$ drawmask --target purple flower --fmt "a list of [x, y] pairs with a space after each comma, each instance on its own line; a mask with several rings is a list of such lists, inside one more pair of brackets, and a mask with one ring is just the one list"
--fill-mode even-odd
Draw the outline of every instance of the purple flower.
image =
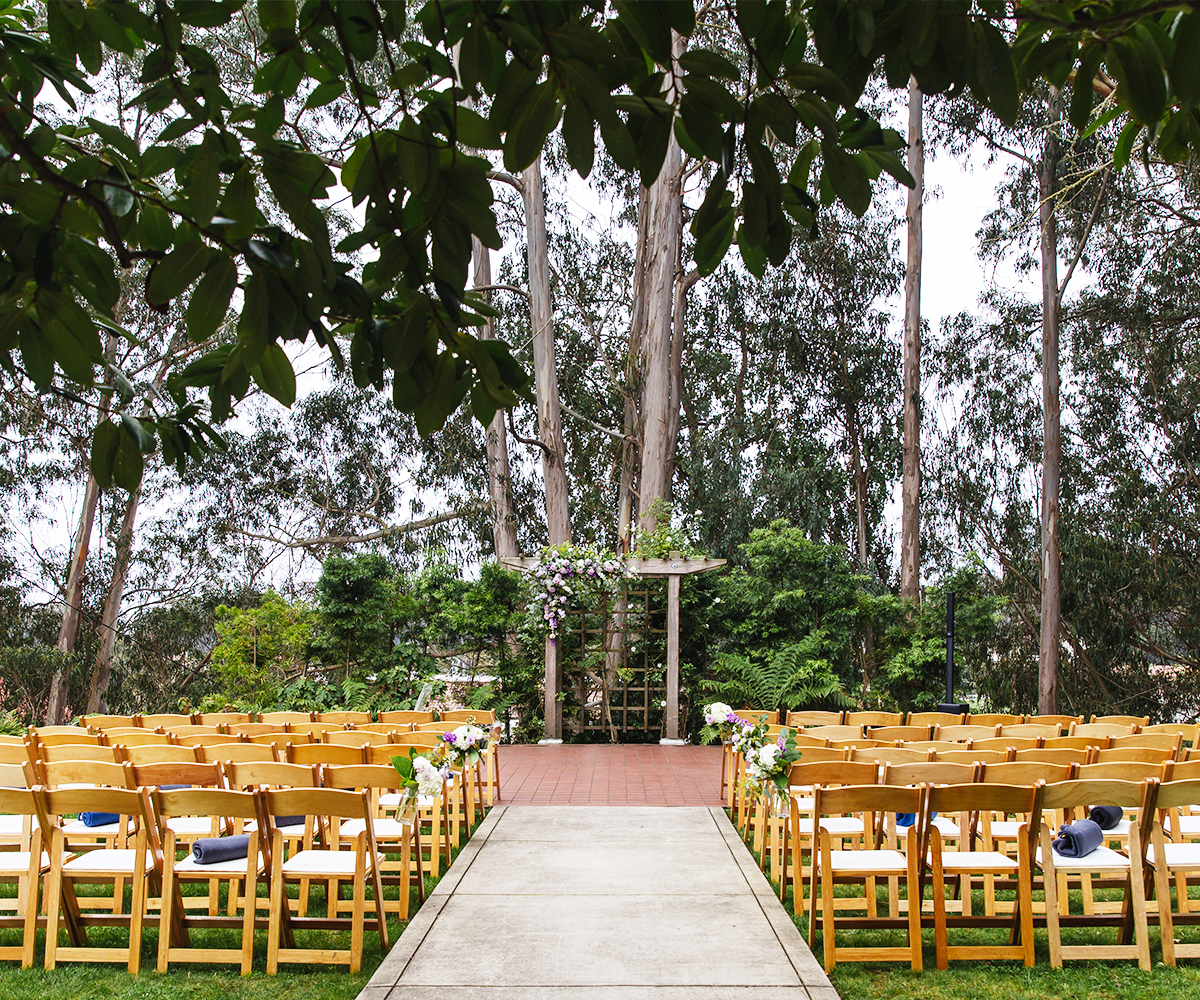
[[443, 734], [443, 740], [450, 744], [454, 744], [457, 739], [455, 733], [451, 732], [447, 732]]

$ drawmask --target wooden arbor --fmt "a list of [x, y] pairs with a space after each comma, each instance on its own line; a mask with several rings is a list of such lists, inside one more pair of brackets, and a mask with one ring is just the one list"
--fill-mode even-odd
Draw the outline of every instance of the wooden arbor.
[[[679, 708], [679, 650], [680, 582], [682, 577], [714, 571], [724, 566], [727, 561], [723, 559], [691, 559], [673, 556], [665, 559], [631, 559], [627, 561], [629, 568], [641, 579], [663, 578], [667, 580], [667, 677], [666, 736], [659, 742], [668, 743], [682, 742]], [[563, 730], [562, 704], [563, 672], [556, 646], [547, 635], [545, 643], [545, 718], [546, 742], [561, 742]], [[508, 568], [528, 572], [539, 564], [537, 557], [504, 557], [499, 562]]]

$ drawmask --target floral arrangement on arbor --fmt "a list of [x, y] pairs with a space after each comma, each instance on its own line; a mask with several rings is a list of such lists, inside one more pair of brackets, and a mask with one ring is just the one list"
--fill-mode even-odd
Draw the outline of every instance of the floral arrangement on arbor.
[[623, 579], [637, 577], [622, 561], [611, 555], [604, 555], [568, 544], [542, 550], [539, 563], [531, 572], [534, 588], [530, 609], [535, 624], [548, 633], [552, 641], [556, 640], [559, 629], [567, 613], [572, 598], [579, 598], [588, 593], [612, 597]]

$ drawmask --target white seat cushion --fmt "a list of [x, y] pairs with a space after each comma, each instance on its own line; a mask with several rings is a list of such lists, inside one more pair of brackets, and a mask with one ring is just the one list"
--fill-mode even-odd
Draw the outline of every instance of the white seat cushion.
[[864, 850], [860, 851], [830, 851], [831, 864], [834, 871], [859, 871], [883, 873], [903, 873], [907, 871], [907, 861], [905, 855], [898, 851], [886, 850]]
[[[1182, 815], [1180, 818], [1180, 831], [1181, 835], [1191, 837], [1200, 836], [1200, 815]], [[1170, 825], [1168, 822], [1167, 826], [1168, 832], [1170, 829]]]
[[0, 815], [0, 837], [19, 836], [22, 832], [23, 824], [26, 820], [30, 821], [30, 830], [38, 828], [38, 821], [36, 817], [25, 817], [17, 815]]
[[[1105, 846], [1100, 846], [1082, 858], [1064, 857], [1052, 848], [1054, 865], [1059, 870], [1068, 872], [1087, 871], [1128, 870], [1131, 864], [1127, 857]], [[1040, 845], [1037, 850], [1036, 859], [1039, 866], [1042, 862], [1042, 851]]]
[[850, 836], [864, 833], [863, 821], [852, 817], [827, 817], [820, 820], [820, 828], [827, 831], [832, 835], [839, 835]]
[[[285, 875], [301, 875], [318, 873], [322, 875], [333, 873], [354, 876], [356, 860], [356, 851], [336, 851], [312, 849], [301, 851], [286, 860], [281, 868]], [[380, 853], [377, 858], [381, 863], [387, 859]]]
[[[412, 836], [412, 820], [398, 820], [391, 818], [375, 818], [373, 822], [373, 829], [377, 839]], [[365, 830], [365, 820], [357, 819], [344, 821], [340, 828], [341, 836], [356, 837]]]
[[[957, 839], [961, 837], [961, 831], [958, 825], [946, 817], [938, 816], [933, 819], [932, 825], [938, 829], [944, 838], [948, 838]], [[905, 835], [911, 827], [898, 825], [897, 830], [898, 835]]]
[[[100, 849], [86, 852], [64, 863], [63, 868], [64, 873], [76, 873], [119, 872], [132, 873], [136, 856], [135, 849]], [[152, 852], [146, 851], [146, 870], [153, 869], [154, 862]]]
[[[30, 866], [31, 852], [0, 852], [0, 875], [11, 877], [15, 875], [27, 874]], [[40, 864], [42, 869], [48, 868], [50, 862], [49, 855], [42, 851]]]
[[[196, 837], [212, 836], [212, 820], [207, 817], [182, 817], [172, 817], [167, 820], [168, 827], [175, 832], [177, 836]], [[224, 823], [218, 823], [219, 827], [223, 827]]]
[[[1168, 868], [1200, 868], [1200, 844], [1194, 843], [1165, 843], [1166, 864]], [[1147, 859], [1150, 864], [1154, 864], [1155, 853], [1153, 842], [1147, 846]], [[0, 853], [0, 858], [4, 857]]]
[[[63, 833], [67, 836], [92, 836], [96, 837], [115, 836], [122, 832], [119, 822], [90, 827], [78, 820], [73, 820], [64, 824]], [[133, 824], [127, 824], [124, 832], [130, 832]]]
[[978, 872], [1004, 870], [1017, 870], [1018, 863], [1003, 853], [986, 851], [943, 851], [941, 856], [944, 872]]
[[1022, 823], [1015, 821], [1004, 820], [991, 822], [990, 828], [993, 838], [1004, 840], [1012, 840], [1016, 838]]
[[[196, 875], [208, 874], [212, 875], [227, 874], [245, 874], [247, 866], [247, 858], [238, 858], [210, 864], [197, 864], [194, 855], [190, 854], [182, 860], [175, 863], [174, 870], [177, 874]], [[264, 869], [263, 857], [259, 853], [258, 862], [258, 869], [261, 873]]]

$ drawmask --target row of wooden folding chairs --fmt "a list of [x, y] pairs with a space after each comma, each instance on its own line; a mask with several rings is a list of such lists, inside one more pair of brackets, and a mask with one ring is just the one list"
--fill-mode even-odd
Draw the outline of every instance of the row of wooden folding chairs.
[[376, 722], [405, 726], [413, 724], [435, 722], [435, 713], [440, 721], [459, 724], [481, 720], [494, 721], [494, 713], [482, 710], [456, 710], [437, 713], [430, 711], [400, 710], [378, 712], [338, 710], [326, 712], [283, 711], [262, 713], [230, 712], [185, 714], [175, 713], [120, 715], [91, 715], [82, 717], [81, 721], [85, 727], [103, 731], [118, 727], [171, 728], [190, 725], [218, 726], [243, 724], [296, 725], [307, 723], [326, 723], [337, 726], [352, 724], [368, 724]]
[[[385, 768], [331, 768], [322, 777], [327, 787], [258, 788], [251, 791], [207, 787], [171, 790], [145, 785], [132, 789], [113, 784], [105, 787], [0, 789], [0, 812], [37, 815], [26, 852], [0, 852], [0, 879], [19, 882], [24, 908], [1, 922], [24, 930], [21, 947], [0, 952], [0, 956], [33, 965], [36, 926], [46, 926], [45, 968], [53, 969], [59, 961], [123, 961], [131, 973], [139, 972], [142, 926], [157, 923], [159, 931], [158, 971], [165, 971], [171, 962], [238, 963], [244, 975], [251, 966], [255, 928], [268, 929], [267, 973], [275, 973], [281, 961], [344, 964], [357, 973], [362, 960], [363, 933], [369, 925], [378, 932], [382, 947], [388, 949], [381, 847], [401, 854], [402, 876], [398, 880], [406, 917], [409, 886], [414, 883], [408, 859], [415, 858], [415, 883], [423, 894], [418, 821], [411, 811], [390, 824], [377, 819], [371, 791], [376, 782], [393, 783]], [[207, 821], [210, 834], [243, 833], [249, 838], [246, 859], [199, 866], [190, 856], [177, 860], [178, 820]], [[118, 811], [129, 823], [133, 850], [100, 845], [81, 853], [68, 843], [62, 817], [89, 811]], [[128, 880], [134, 889], [131, 909], [98, 916], [82, 909], [74, 887], [81, 882], [113, 883], [115, 896], [118, 887]], [[230, 915], [188, 913], [179, 883], [196, 880], [230, 882]], [[320, 880], [328, 883], [327, 914], [321, 919], [293, 915], [285, 890], [286, 882]], [[296, 949], [294, 930], [344, 925], [350, 931], [350, 949]], [[241, 927], [241, 947], [237, 949], [191, 948], [190, 931], [198, 927]], [[118, 923], [129, 928], [126, 947], [97, 947], [88, 944], [87, 927]], [[314, 849], [312, 837], [287, 853], [284, 818], [303, 817], [307, 830], [322, 829], [324, 842]], [[268, 915], [259, 916], [256, 884], [269, 878]], [[45, 917], [39, 915], [37, 886], [45, 875]], [[373, 891], [374, 920], [367, 920], [366, 887]], [[352, 900], [340, 900], [340, 886], [351, 882]], [[60, 926], [66, 928], [67, 945], [59, 945]]]
[[[914, 726], [927, 728], [956, 725], [1005, 725], [1034, 724], [1058, 727], [1068, 731], [1072, 725], [1085, 724], [1084, 716], [995, 713], [966, 713], [920, 712], [852, 711], [807, 710], [786, 712], [786, 725], [794, 727], [837, 725], [854, 725], [870, 727]], [[1149, 724], [1148, 717], [1120, 715], [1093, 715], [1087, 723], [1110, 723], [1143, 727]], [[772, 724], [779, 721], [779, 712], [746, 708], [737, 713], [751, 721], [765, 715]]]
[[[818, 926], [823, 930], [826, 969], [831, 971], [839, 960], [905, 960], [921, 968], [920, 927], [933, 925], [939, 968], [952, 959], [1021, 958], [1028, 967], [1034, 963], [1032, 928], [1036, 919], [1048, 929], [1051, 965], [1084, 958], [1136, 958], [1143, 970], [1151, 967], [1145, 892], [1152, 874], [1166, 962], [1173, 965], [1177, 957], [1200, 957], [1200, 944], [1179, 945], [1173, 940], [1174, 924], [1200, 922], [1187, 901], [1187, 876], [1200, 870], [1200, 853], [1180, 825], [1184, 808], [1200, 803], [1200, 781], [1185, 763], [1166, 762], [1163, 781], [1151, 774], [1138, 779], [1081, 771], [1079, 777], [1027, 783], [1017, 764], [980, 769], [973, 776], [959, 764], [939, 776], [958, 780], [948, 785], [913, 780], [930, 774], [920, 766], [896, 769], [880, 783], [870, 763], [826, 767], [827, 782], [816, 782], [807, 808], [794, 800], [788, 825], [798, 855], [802, 815], [812, 815], [807, 835], [814, 858], [809, 870], [809, 945]], [[960, 887], [958, 913], [949, 925], [1009, 927], [1010, 944], [951, 946], [948, 942], [946, 880], [973, 876], [1010, 881], [1017, 897], [1009, 915], [970, 912], [971, 880]], [[1051, 829], [1101, 803], [1123, 807], [1133, 814], [1124, 831], [1124, 853], [1103, 845], [1082, 859], [1067, 859], [1051, 849]], [[908, 937], [904, 948], [838, 948], [836, 941], [837, 912], [865, 908], [867, 915], [842, 921], [843, 926], [905, 927]], [[1117, 944], [1061, 944], [1061, 926], [1104, 925], [1121, 929]], [[1124, 888], [1124, 904], [1115, 914], [1088, 904], [1092, 888], [1099, 885]], [[1015, 851], [998, 851], [987, 823], [977, 821], [992, 814], [1019, 816], [1003, 837]], [[1066, 875], [1076, 875], [1084, 892], [1084, 914], [1069, 914]], [[896, 885], [904, 878], [911, 899], [922, 898], [926, 882], [933, 884], [931, 906], [901, 905]], [[834, 896], [835, 880], [864, 883], [866, 898], [860, 901]], [[888, 917], [878, 917], [874, 886], [880, 880], [889, 882]], [[1045, 902], [1038, 918], [1032, 897], [1035, 863], [1041, 870]], [[947, 823], [957, 849], [944, 854]], [[920, 817], [905, 828], [897, 819], [904, 812]], [[810, 764], [810, 777], [820, 777], [821, 764]], [[905, 838], [906, 851], [897, 850], [898, 838]], [[799, 908], [802, 896], [797, 887], [793, 900]], [[1170, 879], [1177, 881], [1173, 907]], [[957, 815], [961, 830], [948, 817]], [[792, 878], [801, 871], [797, 859]]]
[[[195, 747], [171, 746], [137, 747], [94, 747], [71, 745], [42, 749], [44, 755], [23, 761], [18, 757], [6, 758], [5, 751], [16, 748], [0, 747], [0, 765], [24, 764], [30, 785], [53, 783], [49, 777], [52, 768], [72, 764], [82, 767], [93, 763], [101, 766], [200, 765], [222, 766], [282, 763], [309, 767], [368, 765], [391, 766], [393, 758], [407, 754], [409, 747], [427, 745], [419, 734], [412, 736], [410, 742], [380, 746], [327, 744], [286, 744], [282, 749], [270, 744], [232, 743]], [[459, 844], [464, 829], [469, 829], [477, 815], [481, 818], [485, 808], [487, 789], [482, 778], [487, 758], [481, 765], [454, 779], [444, 809], [446, 813], [444, 859], [449, 864], [451, 842]]]
[[1141, 728], [1113, 723], [1075, 724], [1065, 738], [1058, 726], [1037, 724], [991, 725], [962, 724], [929, 727], [912, 725], [869, 727], [848, 724], [812, 726], [795, 730], [807, 738], [838, 740], [853, 740], [870, 739], [880, 742], [909, 742], [934, 741], [959, 743], [989, 739], [1126, 739], [1134, 736], [1177, 737], [1192, 744], [1196, 742], [1197, 725], [1166, 725]]

